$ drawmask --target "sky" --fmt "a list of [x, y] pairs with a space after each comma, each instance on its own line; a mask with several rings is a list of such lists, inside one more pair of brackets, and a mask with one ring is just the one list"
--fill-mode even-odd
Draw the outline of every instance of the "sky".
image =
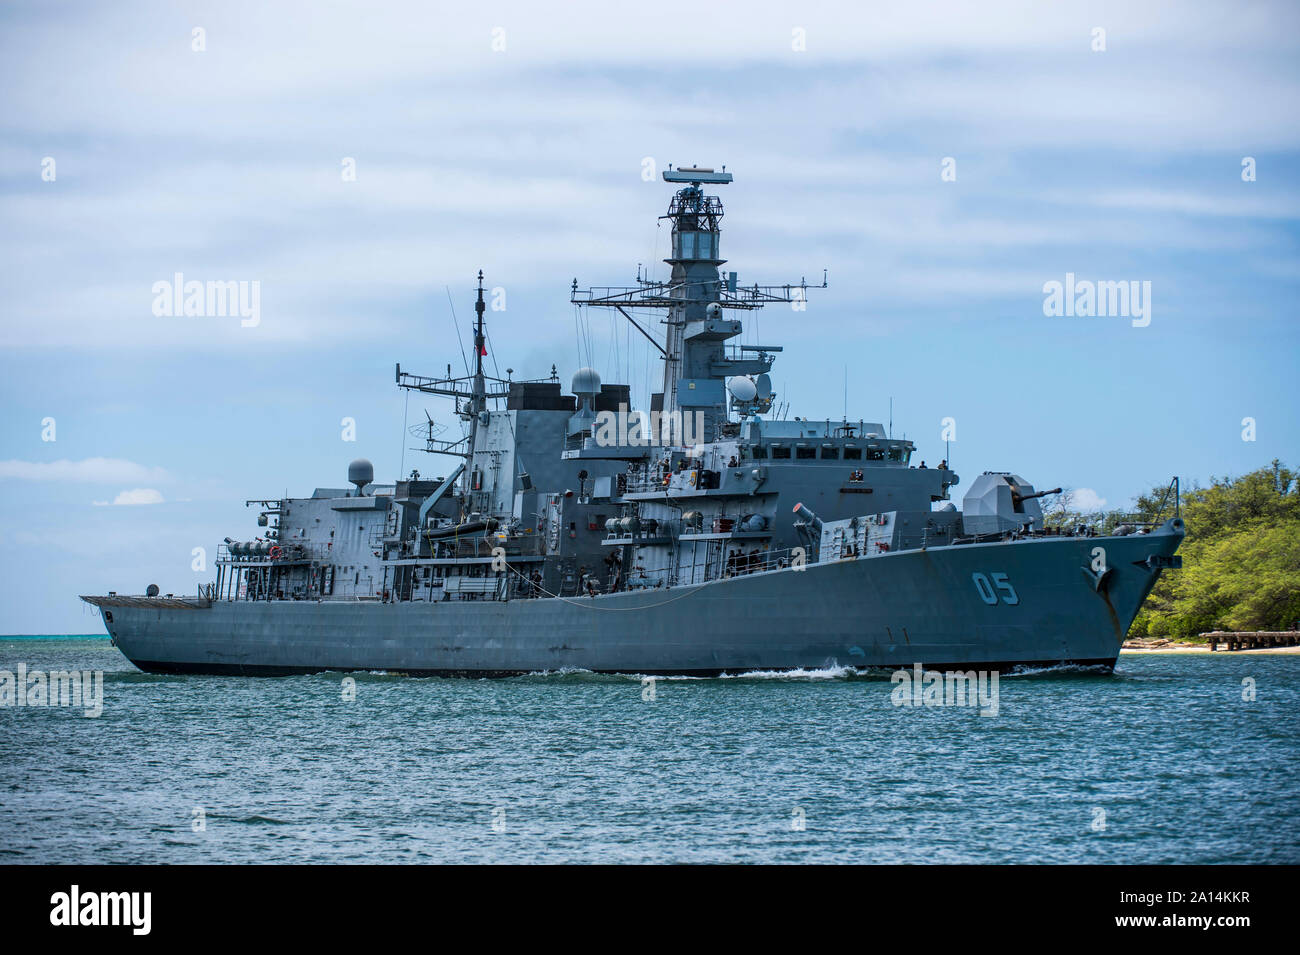
[[[1078, 503], [1113, 508], [1177, 474], [1187, 484], [1299, 459], [1296, 387], [1300, 254], [1300, 7], [1290, 3], [715, 3], [677, 8], [660, 4], [76, 3], [49, 1], [0, 5], [0, 480], [0, 633], [103, 632], [79, 593], [191, 592], [213, 577], [217, 543], [253, 533], [256, 515], [243, 501], [345, 485], [349, 460], [371, 458], [379, 481], [451, 470], [403, 430], [429, 414], [453, 435], [459, 426], [443, 403], [410, 399], [393, 384], [394, 364], [423, 375], [463, 366], [452, 308], [466, 336], [477, 270], [506, 306], [488, 313], [491, 363], [519, 379], [571, 374], [588, 362], [642, 401], [658, 380], [657, 353], [616, 313], [575, 318], [569, 287], [632, 285], [638, 268], [665, 278], [667, 165], [728, 166], [721, 250], [744, 284], [819, 283], [802, 313], [781, 305], [748, 317], [744, 342], [784, 345], [771, 378], [790, 415], [887, 421], [933, 466], [948, 452], [966, 490], [982, 470], [1012, 470], [1039, 487], [1073, 487]], [[258, 283], [258, 315], [155, 315], [155, 285], [179, 274], [187, 281]], [[1131, 281], [1150, 290], [1149, 324], [1123, 316], [1045, 315], [1045, 285]]]

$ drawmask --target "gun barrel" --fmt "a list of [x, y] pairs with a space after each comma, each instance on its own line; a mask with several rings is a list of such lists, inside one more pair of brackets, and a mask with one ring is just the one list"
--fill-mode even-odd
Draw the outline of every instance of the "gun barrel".
[[1045, 495], [1061, 493], [1063, 488], [1059, 487], [1054, 489], [1048, 489], [1028, 494], [1023, 495], [1013, 491], [1013, 499], [1017, 502], [1044, 497]]

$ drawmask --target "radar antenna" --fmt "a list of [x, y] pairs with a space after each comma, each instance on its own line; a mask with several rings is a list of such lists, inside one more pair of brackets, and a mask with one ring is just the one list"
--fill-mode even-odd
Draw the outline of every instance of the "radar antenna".
[[[726, 260], [720, 257], [720, 221], [725, 212], [718, 196], [704, 194], [702, 186], [730, 184], [733, 174], [699, 166], [671, 168], [662, 172], [663, 181], [684, 185], [673, 196], [663, 219], [672, 221], [671, 255], [664, 261], [673, 268], [668, 281], [659, 282], [642, 277], [640, 269], [635, 286], [579, 288], [576, 277], [571, 286], [571, 302], [577, 306], [614, 308], [657, 348], [664, 362], [662, 393], [652, 398], [652, 411], [699, 415], [698, 439], [710, 442], [728, 419], [727, 377], [766, 375], [780, 346], [745, 346], [729, 349], [725, 343], [742, 333], [742, 321], [727, 316], [727, 309], [745, 313], [775, 303], [790, 304], [802, 311], [809, 286], [804, 278], [797, 284], [740, 286], [736, 272], [721, 273]], [[629, 313], [631, 309], [665, 309], [666, 340], [662, 345]], [[753, 412], [758, 407], [747, 401], [741, 404]], [[822, 288], [829, 284], [824, 270]]]

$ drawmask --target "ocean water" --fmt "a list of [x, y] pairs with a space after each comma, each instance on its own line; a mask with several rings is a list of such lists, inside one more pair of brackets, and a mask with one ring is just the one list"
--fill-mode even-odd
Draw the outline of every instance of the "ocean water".
[[[564, 672], [485, 681], [357, 674], [355, 701], [344, 701], [342, 673], [272, 679], [149, 676], [136, 671], [104, 638], [0, 638], [0, 670], [103, 670], [105, 706], [97, 719], [65, 707], [0, 707], [0, 863], [609, 862], [1203, 863], [1300, 862], [1300, 826], [1293, 801], [1300, 784], [1300, 655], [1122, 655], [1116, 674], [1055, 670], [1001, 678], [996, 717], [969, 707], [894, 706], [889, 675], [831, 671], [788, 676], [757, 674], [718, 679], [659, 679], [649, 701], [639, 678]], [[1243, 700], [1244, 679], [1253, 681], [1255, 701]]]

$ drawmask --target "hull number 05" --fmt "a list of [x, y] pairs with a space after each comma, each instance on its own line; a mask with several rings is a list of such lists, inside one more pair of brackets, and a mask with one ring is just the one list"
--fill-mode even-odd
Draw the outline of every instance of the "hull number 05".
[[972, 579], [981, 598], [987, 605], [995, 605], [1000, 601], [1009, 605], [1019, 604], [1019, 597], [1013, 585], [1009, 582], [1007, 573], [993, 573], [988, 575], [978, 572], [972, 574]]

